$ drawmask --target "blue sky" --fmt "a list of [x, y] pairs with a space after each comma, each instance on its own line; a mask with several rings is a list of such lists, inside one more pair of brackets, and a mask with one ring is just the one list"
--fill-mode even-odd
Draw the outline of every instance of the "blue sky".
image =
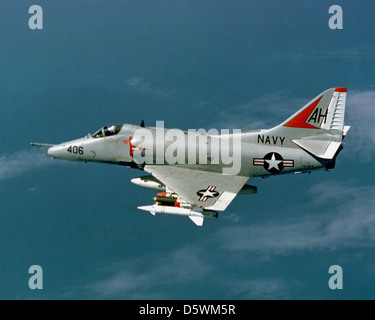
[[[2, 138], [0, 156], [0, 299], [375, 299], [375, 196], [373, 163], [375, 152], [374, 18], [375, 6], [372, 1], [237, 1], [164, 1], [160, 0], [114, 1], [21, 1], [0, 0], [0, 130]], [[135, 208], [140, 205], [151, 204], [154, 192], [134, 186], [129, 179], [142, 175], [140, 171], [109, 165], [72, 163], [49, 159], [42, 149], [31, 149], [30, 141], [59, 143], [92, 133], [103, 125], [115, 123], [140, 123], [143, 118], [149, 126], [162, 119], [169, 128], [237, 128], [242, 130], [271, 127], [281, 122], [325, 89], [336, 86], [348, 88], [346, 122], [352, 126], [334, 170], [306, 175], [294, 175], [252, 180], [248, 183], [258, 186], [258, 195], [238, 196], [217, 221], [206, 221], [204, 228], [198, 228], [187, 219], [165, 216], [154, 217]], [[344, 30], [330, 30], [328, 8], [334, 4], [342, 5], [344, 15]], [[44, 30], [30, 30], [28, 9], [33, 3], [43, 7]], [[328, 286], [330, 265], [341, 265], [344, 276], [344, 289], [332, 291]], [[28, 269], [32, 264], [43, 267], [44, 290], [30, 290]]]

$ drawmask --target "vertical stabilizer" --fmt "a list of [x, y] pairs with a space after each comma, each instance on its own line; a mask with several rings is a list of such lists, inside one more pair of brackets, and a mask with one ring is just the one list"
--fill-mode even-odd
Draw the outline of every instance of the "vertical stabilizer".
[[296, 113], [285, 121], [281, 126], [305, 129], [337, 130], [342, 132], [344, 129], [344, 119], [347, 88], [331, 88], [319, 95]]
[[344, 119], [345, 117], [345, 109], [347, 88], [331, 88], [321, 93], [302, 108], [282, 123], [266, 132], [268, 135], [285, 137], [304, 150], [318, 158], [325, 159], [334, 159], [338, 153], [342, 145], [342, 141], [350, 127], [345, 125]]

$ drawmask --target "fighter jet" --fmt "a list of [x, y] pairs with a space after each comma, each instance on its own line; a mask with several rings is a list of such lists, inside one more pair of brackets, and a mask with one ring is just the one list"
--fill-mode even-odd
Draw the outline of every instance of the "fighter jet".
[[205, 219], [218, 217], [218, 212], [224, 211], [238, 194], [253, 194], [257, 192], [257, 187], [246, 184], [249, 178], [296, 173], [310, 173], [317, 170], [329, 170], [335, 167], [336, 158], [343, 147], [343, 140], [350, 127], [345, 125], [344, 120], [347, 88], [331, 88], [320, 94], [291, 116], [280, 124], [272, 128], [239, 132], [206, 132], [190, 130], [166, 129], [159, 123], [154, 127], [145, 127], [143, 120], [141, 125], [124, 124], [101, 127], [97, 132], [78, 139], [55, 145], [38, 143], [31, 143], [32, 145], [47, 146], [47, 154], [53, 158], [76, 161], [116, 164], [142, 170], [148, 174], [130, 180], [136, 185], [158, 191], [153, 204], [137, 207], [154, 215], [159, 214], [187, 216], [198, 226], [202, 226]]

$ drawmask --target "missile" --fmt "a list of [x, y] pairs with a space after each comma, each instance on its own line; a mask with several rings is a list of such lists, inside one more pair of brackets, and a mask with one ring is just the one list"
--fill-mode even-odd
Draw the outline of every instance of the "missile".
[[197, 226], [202, 226], [205, 218], [218, 218], [218, 213], [214, 211], [209, 211], [198, 208], [191, 209], [179, 207], [158, 205], [156, 204], [154, 205], [142, 206], [138, 207], [138, 209], [149, 212], [153, 215], [160, 214], [172, 215], [181, 216], [186, 216], [190, 218]]
[[166, 191], [166, 186], [154, 177], [152, 176], [141, 176], [143, 177], [139, 177], [131, 179], [131, 182], [139, 186], [150, 189], [160, 191]]

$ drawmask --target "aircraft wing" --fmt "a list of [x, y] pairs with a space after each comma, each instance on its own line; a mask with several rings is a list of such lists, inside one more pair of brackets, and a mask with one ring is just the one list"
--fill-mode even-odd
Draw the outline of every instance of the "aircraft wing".
[[224, 211], [231, 202], [246, 183], [249, 177], [233, 175], [224, 175], [218, 172], [212, 172], [193, 169], [177, 166], [147, 165], [143, 169], [152, 175], [185, 200], [192, 205], [204, 209], [218, 211]]

